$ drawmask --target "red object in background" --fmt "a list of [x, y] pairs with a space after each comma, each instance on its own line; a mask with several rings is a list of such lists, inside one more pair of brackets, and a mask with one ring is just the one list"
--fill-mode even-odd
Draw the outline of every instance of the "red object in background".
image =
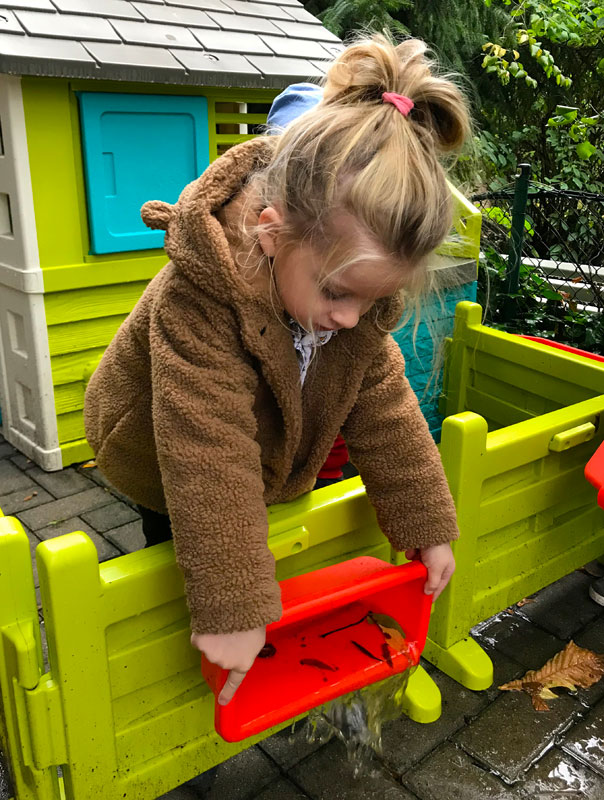
[[[598, 490], [597, 501], [599, 506], [604, 508], [604, 443], [602, 443], [588, 462], [585, 467], [584, 473], [587, 480]], [[600, 362], [604, 362], [604, 356], [586, 351], [538, 337], [526, 336], [522, 336], [522, 338], [537, 342], [577, 355], [582, 356]]]
[[349, 462], [349, 454], [344, 439], [339, 433], [327, 459], [317, 476], [317, 479], [328, 480], [338, 480], [342, 478], [343, 474], [342, 467]]
[[[229, 704], [222, 706], [216, 701], [229, 673], [201, 656], [202, 674], [215, 695], [215, 729], [227, 742], [239, 741], [296, 716], [337, 697], [400, 672], [418, 663], [426, 639], [432, 600], [423, 590], [427, 575], [426, 567], [419, 561], [395, 567], [374, 557], [360, 557], [296, 577], [281, 582], [283, 614], [280, 620], [267, 627], [268, 656], [258, 657]], [[405, 643], [399, 648], [390, 648], [386, 659], [384, 646], [387, 641], [380, 626], [363, 619], [369, 612], [388, 615], [397, 621], [405, 633]]]

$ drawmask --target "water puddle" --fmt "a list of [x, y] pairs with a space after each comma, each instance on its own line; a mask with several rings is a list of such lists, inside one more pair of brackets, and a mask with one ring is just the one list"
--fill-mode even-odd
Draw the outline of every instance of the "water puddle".
[[344, 743], [355, 777], [380, 774], [375, 757], [382, 753], [382, 727], [385, 722], [401, 717], [403, 697], [409, 680], [416, 667], [412, 667], [403, 672], [389, 677], [384, 680], [340, 697], [312, 710], [304, 723], [306, 740], [310, 743], [325, 743], [335, 737]]

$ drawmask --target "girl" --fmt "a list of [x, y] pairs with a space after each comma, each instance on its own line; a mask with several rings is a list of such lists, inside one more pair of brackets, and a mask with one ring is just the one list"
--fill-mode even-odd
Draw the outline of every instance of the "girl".
[[380, 34], [348, 46], [329, 67], [320, 104], [288, 126], [281, 136], [259, 137], [230, 149], [184, 190], [174, 207], [155, 200], [144, 205], [141, 216], [150, 227], [163, 229], [170, 263], [154, 278], [108, 348], [87, 389], [85, 413], [87, 435], [101, 469], [117, 488], [146, 509], [146, 533], [152, 523], [173, 531], [176, 558], [183, 573], [192, 624], [192, 643], [213, 662], [231, 671], [219, 701], [227, 704], [264, 644], [266, 624], [280, 617], [280, 595], [267, 538], [267, 505], [292, 500], [310, 489], [340, 429], [384, 531], [394, 547], [422, 560], [429, 570], [425, 591], [437, 598], [455, 569], [450, 543], [457, 535], [455, 512], [437, 450], [406, 379], [401, 351], [387, 331], [397, 326], [403, 311], [402, 294], [411, 297], [421, 289], [427, 257], [448, 233], [451, 221], [450, 198], [438, 155], [459, 148], [469, 128], [464, 97], [452, 83], [432, 74], [423, 43], [412, 39], [395, 46]]

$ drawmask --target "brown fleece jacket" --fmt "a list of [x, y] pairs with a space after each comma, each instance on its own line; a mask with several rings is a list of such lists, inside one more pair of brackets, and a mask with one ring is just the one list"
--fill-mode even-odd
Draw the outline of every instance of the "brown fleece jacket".
[[135, 502], [171, 516], [177, 561], [184, 574], [193, 632], [243, 631], [278, 619], [282, 610], [273, 559], [267, 545], [267, 505], [287, 501], [309, 491], [340, 429], [364, 482], [382, 529], [396, 549], [434, 545], [458, 538], [455, 511], [436, 446], [404, 374], [404, 360], [394, 340], [381, 331], [402, 313], [397, 299], [380, 300], [351, 330], [343, 330], [317, 353], [302, 390], [295, 350], [282, 308], [258, 281], [246, 280], [233, 258], [236, 242], [228, 211], [241, 197], [247, 175], [270, 159], [271, 145], [258, 138], [232, 148], [186, 188], [175, 206], [154, 201], [143, 206], [142, 216], [150, 226], [166, 229], [165, 248], [171, 260], [151, 282], [110, 345], [86, 389], [85, 428], [99, 466], [111, 482]]

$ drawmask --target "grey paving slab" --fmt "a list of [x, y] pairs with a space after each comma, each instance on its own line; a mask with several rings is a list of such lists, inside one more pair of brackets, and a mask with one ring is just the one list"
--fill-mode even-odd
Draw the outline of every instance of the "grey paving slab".
[[279, 28], [268, 19], [260, 17], [253, 17], [209, 11], [211, 17], [223, 30], [229, 30], [240, 31], [250, 33], [264, 33], [276, 35], [283, 35]]
[[604, 797], [604, 779], [568, 755], [555, 748], [547, 753], [526, 775], [524, 781], [519, 787], [519, 796], [540, 800], [554, 800], [559, 797], [568, 800], [599, 800]]
[[262, 40], [257, 34], [246, 33], [230, 31], [199, 29], [192, 28], [191, 31], [196, 38], [203, 46], [207, 50], [211, 52], [234, 52], [244, 54], [248, 53], [267, 54], [271, 54], [271, 49]]
[[0, 0], [0, 7], [9, 7], [17, 9], [26, 9], [46, 11], [55, 11], [55, 8], [50, 0]]
[[306, 720], [297, 723], [293, 734], [290, 726], [259, 743], [259, 747], [275, 761], [282, 770], [287, 770], [324, 746], [318, 742], [308, 742], [306, 736]]
[[[88, 51], [100, 64], [113, 66], [126, 67], [133, 71], [146, 69], [153, 70], [153, 76], [149, 76], [150, 80], [166, 72], [172, 75], [184, 75], [185, 71], [181, 64], [171, 55], [169, 51], [159, 47], [151, 47], [139, 45], [117, 44], [94, 42], [82, 42]], [[135, 79], [141, 80], [145, 78], [140, 76]]]
[[592, 579], [583, 572], [575, 571], [540, 591], [531, 602], [523, 606], [519, 611], [520, 615], [561, 639], [566, 640], [571, 638], [587, 624], [598, 616], [600, 609], [589, 597], [589, 585]]
[[256, 747], [251, 747], [219, 765], [215, 782], [209, 792], [204, 796], [209, 800], [243, 800], [254, 796], [279, 775], [278, 769], [267, 756]]
[[455, 741], [471, 756], [510, 782], [518, 780], [537, 758], [551, 746], [557, 736], [577, 720], [582, 706], [573, 698], [564, 695], [551, 703], [550, 712], [536, 712], [528, 696], [524, 693], [506, 692], [486, 709], [479, 717], [455, 736]]
[[44, 504], [32, 509], [19, 512], [19, 518], [30, 528], [35, 531], [45, 527], [52, 523], [69, 519], [89, 510], [108, 504], [113, 499], [107, 491], [99, 487], [94, 487], [80, 493]]
[[248, 59], [263, 75], [272, 76], [282, 76], [290, 78], [305, 78], [322, 77], [322, 72], [309, 61], [303, 59], [293, 58], [283, 58], [276, 56], [269, 56], [249, 55]]
[[590, 711], [585, 720], [570, 730], [564, 738], [561, 746], [564, 751], [577, 759], [604, 778], [604, 701], [600, 701], [598, 705]]
[[326, 59], [330, 56], [320, 43], [305, 39], [283, 38], [285, 37], [264, 35], [262, 39], [275, 54], [279, 56], [290, 56], [310, 59], [314, 58], [319, 59]]
[[310, 797], [289, 781], [285, 779], [282, 779], [270, 784], [262, 791], [254, 797], [254, 800], [304, 800]]
[[515, 614], [503, 613], [489, 620], [486, 625], [477, 627], [473, 632], [473, 636], [480, 643], [484, 642], [521, 664], [528, 669], [538, 669], [550, 658], [556, 653], [563, 649], [566, 643], [552, 635], [543, 631]]
[[[590, 649], [598, 653], [604, 653], [604, 612], [601, 612], [600, 617], [587, 627], [580, 634], [575, 637], [576, 644], [582, 647]], [[602, 679], [588, 689], [578, 689], [578, 698], [583, 702], [589, 705], [593, 705], [600, 701], [604, 696], [604, 679]]]
[[286, 9], [276, 5], [271, 6], [268, 16], [266, 6], [249, 0], [224, 0], [224, 2], [231, 10], [237, 14], [265, 17], [269, 16], [273, 19], [282, 19], [288, 21], [292, 21], [293, 17]]
[[445, 800], [445, 798], [455, 798], [459, 800], [516, 800], [518, 794], [494, 775], [476, 765], [464, 751], [450, 742], [446, 742], [422, 761], [419, 765], [409, 770], [403, 777], [402, 782], [422, 800]]
[[[18, 21], [14, 13], [7, 9], [0, 9], [0, 31], [7, 33], [12, 33], [24, 35], [25, 31]], [[3, 458], [3, 450], [8, 454], [9, 450], [12, 450], [11, 455], [14, 454], [14, 449], [7, 443], [0, 445], [0, 458]]]
[[217, 28], [217, 24], [211, 20], [209, 16], [203, 11], [199, 9], [182, 7], [159, 5], [135, 2], [133, 4], [143, 17], [151, 22], [170, 24], [176, 24], [184, 26], [195, 26]]
[[27, 489], [11, 493], [7, 495], [0, 495], [0, 508], [6, 516], [15, 514], [19, 512], [28, 510], [53, 501], [55, 499], [47, 492], [40, 489], [36, 491], [29, 491]]
[[188, 71], [194, 74], [204, 75], [204, 73], [215, 73], [219, 71], [223, 73], [232, 73], [234, 81], [238, 76], [260, 76], [261, 74], [244, 56], [228, 53], [218, 54], [220, 55], [206, 53], [199, 50], [180, 50], [173, 52], [174, 57], [178, 59]]
[[527, 669], [513, 659], [493, 648], [481, 642], [483, 648], [492, 661], [493, 665], [493, 683], [486, 691], [487, 696], [492, 700], [499, 696], [501, 692], [498, 687], [503, 684], [516, 679], [522, 676], [526, 673]]
[[313, 25], [294, 21], [290, 22], [285, 20], [276, 19], [275, 24], [283, 33], [292, 38], [298, 38], [329, 42], [340, 42], [340, 39], [322, 26]]
[[34, 468], [37, 465], [33, 461], [23, 454], [19, 453], [10, 457], [11, 462], [20, 469], [23, 470]]
[[396, 783], [383, 772], [370, 776], [358, 778], [354, 777], [352, 765], [347, 760], [344, 745], [338, 741], [331, 741], [316, 753], [292, 768], [288, 773], [298, 786], [314, 800], [413, 800], [413, 795], [401, 785]]
[[117, 501], [97, 509], [82, 514], [82, 519], [96, 531], [102, 533], [121, 526], [138, 519], [140, 515], [128, 505], [121, 502]]
[[[117, 498], [130, 505], [134, 505], [131, 500], [116, 489], [99, 469], [97, 466], [87, 467], [84, 465], [79, 465], [76, 470], [98, 485], [107, 489]], [[161, 52], [158, 50], [154, 50], [151, 52]], [[150, 48], [145, 49], [150, 50]]]
[[26, 475], [34, 480], [56, 498], [65, 497], [87, 489], [91, 488], [95, 485], [84, 476], [79, 473], [73, 468], [69, 468], [54, 472], [47, 472], [36, 466], [27, 471]]
[[57, 524], [58, 525], [50, 525], [37, 531], [36, 534], [41, 540], [46, 540], [69, 533], [76, 532], [81, 532], [86, 533], [95, 545], [100, 563], [110, 559], [121, 555], [120, 551], [102, 536], [95, 531], [79, 517], [75, 517]]
[[8, 800], [13, 797], [14, 793], [11, 782], [6, 759], [3, 753], [0, 750], [0, 800]]
[[164, 25], [153, 23], [132, 22], [125, 20], [113, 20], [112, 23], [115, 29], [126, 43], [139, 45], [143, 44], [175, 48], [186, 47], [194, 47], [198, 44], [190, 31], [185, 27], [174, 25]]
[[4, 459], [0, 461], [0, 495], [8, 494], [25, 489], [38, 489], [37, 484], [29, 477], [30, 473], [24, 473], [19, 469], [8, 459]]
[[20, 22], [31, 36], [54, 37], [77, 40], [84, 39], [104, 41], [119, 41], [119, 37], [107, 20], [98, 17], [77, 15], [40, 13], [35, 11], [17, 11], [16, 14]]
[[127, 0], [52, 0], [59, 11], [67, 13], [78, 14], [88, 14], [93, 16], [112, 17], [131, 19], [141, 19], [141, 15], [137, 12], [132, 3]]
[[144, 548], [146, 541], [143, 533], [141, 520], [137, 520], [120, 527], [107, 531], [104, 537], [126, 554]]
[[404, 715], [398, 719], [385, 724], [382, 731], [383, 753], [384, 760], [395, 773], [401, 774], [461, 728], [467, 720], [477, 715], [487, 706], [489, 700], [485, 692], [472, 692], [437, 670], [430, 673], [440, 690], [442, 697], [442, 714], [438, 720], [430, 724], [422, 724], [414, 722]]

